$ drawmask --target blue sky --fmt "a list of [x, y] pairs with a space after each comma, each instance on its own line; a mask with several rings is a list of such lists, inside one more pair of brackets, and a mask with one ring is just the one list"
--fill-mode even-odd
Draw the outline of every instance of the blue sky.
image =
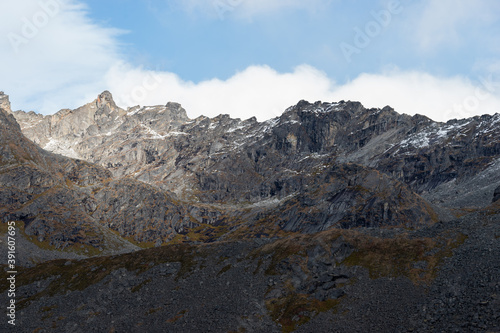
[[[305, 63], [322, 70], [341, 83], [354, 78], [363, 73], [378, 71], [388, 65], [396, 65], [401, 69], [415, 69], [443, 76], [458, 75], [472, 76], [476, 74], [475, 64], [477, 60], [499, 57], [495, 46], [486, 49], [479, 36], [489, 30], [500, 32], [498, 18], [494, 17], [491, 24], [475, 25], [477, 15], [473, 15], [468, 19], [458, 17], [452, 28], [442, 21], [443, 26], [436, 26], [438, 32], [430, 31], [436, 41], [430, 41], [432, 49], [423, 48], [421, 37], [408, 35], [417, 21], [404, 11], [423, 11], [421, 6], [409, 1], [394, 1], [396, 10], [391, 16], [388, 26], [382, 28], [380, 32], [360, 54], [354, 52], [350, 62], [346, 62], [340, 46], [343, 42], [355, 46], [354, 39], [358, 28], [364, 31], [369, 22], [384, 18], [382, 12], [387, 12], [390, 1], [318, 1], [309, 8], [302, 6], [283, 7], [277, 10], [245, 17], [237, 14], [244, 0], [206, 1], [204, 6], [190, 10], [175, 1], [138, 1], [124, 0], [100, 1], [87, 1], [90, 16], [104, 26], [117, 27], [129, 32], [120, 37], [124, 53], [130, 62], [151, 68], [172, 71], [185, 79], [197, 82], [215, 77], [226, 79], [251, 65], [268, 65], [281, 72], [291, 71], [297, 66]], [[460, 34], [462, 40], [453, 40]], [[473, 31], [478, 28], [486, 29], [481, 31]], [[440, 33], [449, 34], [440, 38]], [[500, 6], [492, 6], [500, 11]], [[445, 16], [437, 19], [445, 21]]]
[[235, 117], [246, 118], [256, 115], [261, 120], [277, 116], [287, 107], [303, 99], [314, 101], [358, 100], [369, 107], [393, 106], [398, 112], [411, 114], [420, 113], [441, 121], [500, 111], [500, 2], [493, 0], [307, 0], [106, 0], [28, 0], [9, 4], [0, 14], [1, 60], [4, 65], [0, 88], [10, 95], [13, 109], [34, 110], [48, 115], [62, 108], [73, 108], [90, 101], [103, 90], [110, 90], [120, 106], [163, 104], [169, 101], [181, 102], [191, 117], [227, 113]]

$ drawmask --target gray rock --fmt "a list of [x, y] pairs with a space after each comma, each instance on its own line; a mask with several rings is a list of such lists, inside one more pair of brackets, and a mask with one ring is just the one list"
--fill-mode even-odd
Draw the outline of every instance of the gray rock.
[[8, 113], [10, 114], [12, 113], [11, 106], [9, 98], [8, 94], [7, 96], [3, 91], [0, 91], [0, 109], [2, 109]]
[[335, 287], [335, 282], [326, 282], [328, 283], [324, 283], [322, 286], [323, 290], [327, 290], [331, 289]]

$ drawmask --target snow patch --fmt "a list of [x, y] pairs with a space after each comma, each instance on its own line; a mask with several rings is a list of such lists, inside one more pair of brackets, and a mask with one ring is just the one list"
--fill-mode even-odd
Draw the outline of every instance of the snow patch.
[[260, 201], [249, 205], [249, 207], [268, 207], [277, 206], [282, 203], [296, 196], [298, 194], [294, 193], [292, 194], [287, 196], [280, 199], [276, 198], [271, 198], [263, 200]]
[[45, 150], [68, 157], [78, 159], [80, 159], [80, 157], [76, 151], [71, 147], [73, 145], [69, 142], [59, 141], [59, 140], [52, 138], [50, 138], [49, 142], [43, 147]]
[[178, 132], [172, 131], [174, 132], [170, 132], [165, 135], [165, 137], [173, 136], [188, 135], [188, 133], [182, 132]]
[[243, 125], [240, 125], [229, 129], [228, 131], [227, 129], [227, 133], [232, 133], [236, 131], [244, 129], [247, 126]]
[[454, 136], [466, 135], [460, 132], [465, 127], [470, 124], [470, 122], [466, 122], [461, 124], [443, 124], [445, 125], [434, 124], [430, 126], [421, 132], [413, 135], [406, 139], [400, 142], [400, 148], [405, 148], [409, 146], [416, 148], [423, 148], [428, 146], [432, 143], [434, 144], [438, 141], [444, 141], [442, 140]]
[[416, 148], [423, 148], [429, 146], [429, 136], [428, 138], [429, 133], [423, 132], [412, 136], [402, 141], [400, 145], [401, 147], [405, 147], [412, 146]]
[[143, 124], [141, 124], [141, 128], [142, 127], [146, 130], [146, 134], [147, 134], [151, 135], [150, 139], [163, 139], [167, 136], [165, 135], [161, 135], [154, 130], [147, 126]]
[[262, 132], [268, 132], [268, 131], [273, 129], [279, 123], [280, 119], [281, 118], [272, 118], [274, 119], [270, 119], [262, 123], [263, 125]]
[[328, 154], [323, 154], [313, 153], [311, 154], [306, 156], [298, 161], [297, 163], [300, 163], [306, 160], [307, 159], [320, 159], [331, 156]]
[[133, 107], [127, 115], [130, 116], [132, 116], [139, 113], [140, 111], [141, 113], [143, 108], [137, 107], [134, 109]]

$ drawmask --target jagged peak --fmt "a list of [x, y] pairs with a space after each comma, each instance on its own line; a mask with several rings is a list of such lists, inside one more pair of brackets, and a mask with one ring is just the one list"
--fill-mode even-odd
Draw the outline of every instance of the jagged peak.
[[96, 105], [99, 109], [100, 108], [104, 106], [107, 105], [114, 108], [118, 108], [117, 107], [113, 99], [112, 95], [109, 91], [105, 90], [105, 91], [98, 95], [97, 99], [96, 100]]
[[390, 107], [392, 106], [387, 105], [380, 110], [383, 112], [395, 112], [394, 108]]
[[352, 114], [360, 113], [358, 112], [362, 111], [367, 110], [360, 102], [354, 101], [347, 101], [342, 100], [338, 102], [326, 102], [318, 101], [311, 103], [305, 100], [300, 100], [297, 104], [286, 109], [282, 116], [298, 115], [300, 113], [307, 113], [311, 112], [316, 113], [328, 113], [340, 111], [347, 111]]
[[172, 102], [167, 102], [166, 107], [172, 109], [183, 109], [182, 105], [180, 103]]
[[428, 117], [424, 115], [418, 114], [416, 114], [412, 116], [412, 118], [416, 123], [421, 124], [434, 123], [434, 121]]
[[188, 120], [189, 118], [186, 111], [182, 106], [180, 103], [173, 102], [169, 102], [164, 106], [167, 108], [175, 112], [177, 115], [178, 116], [183, 119]]
[[168, 117], [179, 120], [186, 121], [190, 120], [185, 109], [178, 103], [173, 102], [169, 102], [165, 105], [143, 106], [137, 105], [132, 107], [128, 107], [125, 114], [129, 117], [136, 116], [145, 116], [147, 117], [153, 115], [163, 117]]
[[3, 91], [0, 91], [0, 108], [4, 109], [7, 113], [12, 113], [11, 106], [9, 98], [8, 94], [7, 96]]

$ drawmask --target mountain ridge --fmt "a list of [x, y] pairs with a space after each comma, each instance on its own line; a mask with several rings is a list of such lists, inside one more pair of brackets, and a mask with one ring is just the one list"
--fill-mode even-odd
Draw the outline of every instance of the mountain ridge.
[[[47, 149], [87, 160], [108, 168], [117, 176], [132, 175], [138, 179], [163, 189], [179, 188], [173, 192], [185, 196], [183, 185], [175, 178], [176, 164], [183, 163], [185, 168], [199, 163], [211, 165], [210, 160], [233, 150], [239, 150], [257, 160], [260, 153], [258, 146], [265, 145], [265, 140], [272, 141], [273, 148], [279, 154], [325, 154], [335, 157], [338, 162], [357, 163], [376, 169], [411, 186], [418, 193], [424, 193], [440, 185], [461, 177], [464, 170], [457, 164], [469, 157], [480, 173], [497, 160], [500, 153], [500, 143], [495, 138], [500, 133], [497, 124], [500, 120], [499, 114], [476, 117], [439, 123], [420, 115], [411, 116], [398, 114], [388, 106], [381, 109], [366, 109], [358, 102], [325, 103], [300, 101], [297, 105], [290, 107], [279, 117], [263, 122], [257, 122], [254, 117], [243, 121], [225, 115], [209, 118], [202, 116], [191, 120], [179, 104], [171, 103], [164, 106], [130, 108], [126, 111], [117, 107], [109, 92], [104, 92], [94, 101], [67, 114], [68, 120], [63, 121], [59, 115], [44, 117], [42, 121], [34, 125], [33, 114], [18, 112], [13, 113], [28, 137]], [[195, 162], [190, 162], [179, 155], [179, 150], [192, 149]], [[190, 170], [194, 175], [183, 172], [183, 178], [207, 177], [197, 170]], [[67, 122], [80, 124], [78, 131], [67, 127]], [[81, 114], [90, 115], [86, 117], [93, 122], [81, 121]], [[461, 151], [463, 147], [474, 148], [465, 154]], [[111, 104], [99, 104], [101, 98]], [[203, 138], [204, 142], [197, 141], [197, 137]], [[486, 200], [477, 204], [486, 205]], [[414, 156], [410, 162], [408, 155]]]

